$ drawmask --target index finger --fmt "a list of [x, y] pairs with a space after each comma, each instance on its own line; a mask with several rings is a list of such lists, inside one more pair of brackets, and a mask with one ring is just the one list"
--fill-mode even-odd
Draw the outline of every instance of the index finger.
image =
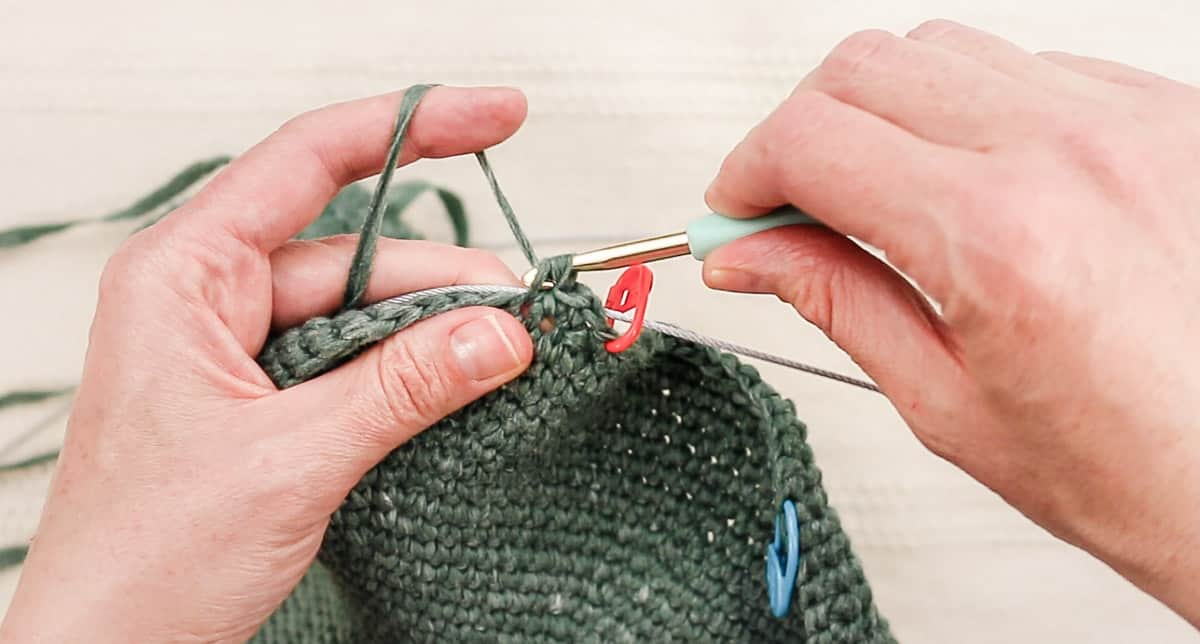
[[705, 195], [708, 206], [717, 212], [734, 217], [753, 217], [785, 204], [793, 204], [837, 231], [883, 249], [901, 270], [909, 272], [907, 258], [941, 256], [944, 250], [939, 246], [953, 217], [967, 207], [984, 167], [980, 154], [927, 141], [875, 115], [816, 91], [797, 91], [729, 153]]
[[[267, 254], [309, 225], [344, 185], [380, 171], [390, 144], [403, 91], [332, 105], [297, 116], [231, 163], [192, 200], [192, 208], [180, 212], [171, 224], [177, 233], [212, 238], [214, 232], [241, 241]], [[525, 118], [525, 96], [515, 89], [494, 87], [482, 88], [434, 87], [428, 91], [413, 115], [398, 162], [402, 166], [417, 159], [451, 156], [479, 151], [511, 137]]]

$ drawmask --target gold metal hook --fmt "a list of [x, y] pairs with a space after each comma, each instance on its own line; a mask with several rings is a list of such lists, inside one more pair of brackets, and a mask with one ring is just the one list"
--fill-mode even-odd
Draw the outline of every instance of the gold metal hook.
[[[616, 269], [690, 254], [688, 234], [682, 232], [631, 241], [573, 255], [571, 259], [573, 271], [595, 271]], [[522, 279], [527, 286], [531, 285], [537, 271], [534, 267], [526, 272]], [[544, 281], [542, 288], [549, 288], [554, 285]]]

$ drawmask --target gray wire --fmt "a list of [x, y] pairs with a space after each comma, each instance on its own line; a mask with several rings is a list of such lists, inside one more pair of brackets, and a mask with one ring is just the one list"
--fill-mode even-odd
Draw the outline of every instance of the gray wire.
[[[718, 338], [703, 335], [693, 331], [679, 327], [671, 323], [658, 321], [645, 321], [643, 326], [659, 332], [719, 350], [740, 355], [744, 357], [760, 360], [843, 383], [877, 393], [883, 392], [873, 383], [814, 366], [770, 353], [744, 346]], [[605, 309], [611, 317], [627, 321], [633, 317], [629, 314], [625, 314]]]
[[[644, 326], [658, 332], [719, 350], [767, 362], [825, 378], [877, 393], [882, 393], [875, 384], [770, 353], [743, 346], [729, 341], [704, 335], [668, 322], [645, 320]], [[469, 293], [487, 295], [500, 293], [518, 295], [525, 293], [526, 288], [506, 285], [456, 285], [428, 289], [410, 293], [389, 299], [389, 304], [404, 305], [431, 296]], [[632, 314], [605, 309], [607, 315], [617, 320], [628, 322], [634, 318]]]

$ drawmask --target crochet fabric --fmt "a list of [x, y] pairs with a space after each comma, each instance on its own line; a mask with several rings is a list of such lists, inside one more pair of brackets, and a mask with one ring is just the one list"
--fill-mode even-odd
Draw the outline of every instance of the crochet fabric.
[[[525, 375], [428, 429], [387, 457], [360, 482], [333, 517], [315, 566], [255, 638], [263, 643], [424, 642], [596, 642], [673, 641], [798, 642], [892, 642], [835, 511], [830, 507], [795, 407], [765, 384], [754, 369], [704, 346], [645, 331], [631, 349], [617, 355], [606, 352], [603, 341], [612, 337], [600, 301], [573, 277], [566, 257], [540, 261], [538, 279], [555, 285], [521, 295], [439, 294], [403, 304], [388, 301], [358, 306], [378, 229], [374, 211], [367, 217], [344, 312], [311, 320], [270, 340], [259, 362], [280, 387], [291, 386], [334, 368], [380, 340], [426, 317], [466, 305], [494, 305], [522, 318], [534, 341], [535, 361]], [[799, 520], [800, 563], [789, 614], [779, 619], [769, 611], [763, 556], [775, 533], [776, 515], [784, 501], [794, 502]], [[398, 151], [409, 118], [425, 88], [414, 88], [404, 100], [392, 148]], [[482, 165], [518, 238], [529, 248], [482, 155]], [[374, 202], [383, 202], [393, 163], [389, 159]]]
[[[279, 387], [292, 386], [335, 368], [374, 344], [420, 320], [461, 306], [482, 305], [504, 309], [523, 320], [535, 343], [535, 361], [520, 378], [433, 426], [389, 455], [358, 484], [332, 518], [316, 564], [254, 639], [263, 643], [339, 644], [385, 642], [892, 642], [890, 631], [873, 604], [870, 589], [825, 493], [794, 407], [730, 354], [648, 330], [624, 353], [608, 353], [604, 342], [614, 337], [599, 299], [573, 277], [568, 256], [538, 262], [482, 152], [476, 156], [525, 256], [539, 269], [530, 291], [433, 292], [362, 306], [378, 236], [417, 237], [399, 215], [419, 195], [432, 191], [444, 205], [461, 244], [468, 228], [461, 202], [451, 192], [421, 181], [389, 186], [407, 126], [428, 85], [405, 93], [385, 166], [373, 196], [355, 184], [342, 191], [299, 237], [308, 238], [360, 230], [360, 244], [350, 268], [344, 308], [335, 316], [316, 318], [269, 340], [258, 361]], [[784, 504], [795, 507], [799, 554], [787, 615], [776, 618], [780, 596], [769, 597], [767, 579], [785, 579], [765, 567]], [[139, 202], [99, 220], [156, 219], [190, 187], [229, 160], [223, 157], [195, 163]], [[0, 248], [20, 245], [88, 221], [81, 220], [0, 230]], [[0, 395], [1, 408], [64, 394], [66, 390]], [[0, 565], [21, 560], [24, 546], [0, 551]], [[49, 454], [10, 468], [42, 462]]]

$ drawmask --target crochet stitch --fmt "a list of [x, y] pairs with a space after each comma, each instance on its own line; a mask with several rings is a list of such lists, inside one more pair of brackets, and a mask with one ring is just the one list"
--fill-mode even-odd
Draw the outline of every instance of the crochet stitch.
[[[646, 330], [628, 351], [610, 355], [602, 342], [611, 337], [600, 301], [571, 274], [567, 257], [540, 261], [534, 285], [547, 281], [554, 286], [521, 294], [440, 294], [412, 301], [359, 305], [378, 228], [371, 208], [351, 273], [345, 311], [314, 319], [271, 339], [258, 361], [279, 387], [288, 387], [335, 368], [375, 343], [420, 320], [461, 306], [484, 305], [504, 309], [523, 320], [534, 341], [535, 361], [521, 377], [433, 426], [396, 450], [366, 475], [333, 516], [316, 564], [255, 638], [259, 642], [524, 642], [579, 641], [891, 642], [892, 638], [834, 510], [830, 507], [795, 407], [763, 382], [756, 371], [728, 354]], [[778, 619], [769, 612], [762, 556], [774, 533], [775, 514], [786, 499], [794, 502], [799, 518], [801, 559], [789, 615]], [[519, 242], [532, 262], [535, 257], [482, 154], [479, 161]], [[405, 97], [391, 149], [400, 150], [408, 118], [427, 87], [417, 87]], [[383, 202], [394, 158], [391, 154], [374, 203]]]
[[[609, 354], [602, 345], [613, 336], [599, 300], [572, 276], [566, 256], [538, 261], [483, 153], [476, 158], [519, 245], [538, 272], [533, 284], [552, 283], [548, 290], [438, 293], [361, 305], [378, 236], [416, 238], [399, 214], [419, 195], [432, 189], [444, 205], [462, 245], [468, 232], [462, 204], [452, 193], [424, 182], [390, 183], [409, 119], [428, 86], [418, 86], [405, 93], [387, 162], [373, 197], [356, 184], [341, 191], [300, 239], [361, 230], [359, 249], [351, 266], [343, 312], [310, 320], [269, 340], [258, 360], [277, 385], [285, 388], [323, 374], [418, 320], [463, 306], [487, 305], [508, 311], [523, 320], [535, 344], [534, 362], [520, 378], [433, 426], [388, 456], [364, 477], [333, 516], [316, 564], [254, 639], [274, 643], [642, 641], [829, 642], [892, 642], [892, 636], [873, 604], [870, 589], [824, 490], [794, 406], [763, 383], [754, 369], [710, 347], [648, 330], [625, 353]], [[798, 517], [800, 560], [787, 617], [775, 618], [769, 609], [763, 554], [774, 535], [776, 515], [784, 501], [793, 502]], [[229, 160], [223, 157], [193, 164], [141, 201], [98, 220], [158, 219], [193, 185]], [[91, 219], [0, 230], [0, 247], [21, 245]], [[67, 390], [17, 392], [0, 398], [0, 408], [65, 394]], [[0, 567], [20, 562], [24, 546], [0, 550]], [[5, 467], [20, 468], [55, 457], [49, 454]]]

